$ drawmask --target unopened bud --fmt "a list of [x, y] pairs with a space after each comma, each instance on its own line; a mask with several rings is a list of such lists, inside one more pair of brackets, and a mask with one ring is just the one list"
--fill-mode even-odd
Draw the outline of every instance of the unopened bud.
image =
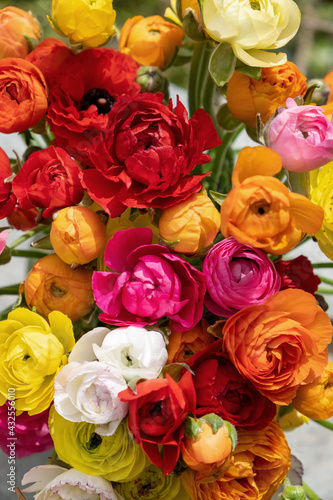
[[287, 486], [284, 490], [280, 495], [279, 500], [306, 500], [306, 494], [302, 486], [298, 485], [296, 486]]
[[328, 86], [324, 80], [320, 79], [313, 79], [308, 82], [308, 86], [309, 88], [314, 85], [318, 86], [314, 89], [314, 90], [311, 97], [311, 103], [317, 104], [318, 106], [322, 106], [327, 104], [330, 93], [330, 90]]
[[154, 66], [142, 66], [137, 70], [137, 75], [136, 82], [141, 86], [142, 92], [146, 92], [153, 93], [160, 92], [164, 93], [165, 97], [168, 98], [168, 85], [169, 83], [167, 79], [159, 68]]

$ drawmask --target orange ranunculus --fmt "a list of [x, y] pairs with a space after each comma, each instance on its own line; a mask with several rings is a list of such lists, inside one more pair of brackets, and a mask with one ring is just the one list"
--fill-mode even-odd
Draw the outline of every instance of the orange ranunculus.
[[[238, 436], [238, 443], [234, 453], [236, 458], [238, 454], [246, 453], [252, 455], [254, 479], [259, 491], [258, 500], [270, 500], [277, 489], [287, 475], [291, 465], [290, 450], [285, 436], [279, 425], [274, 422], [270, 422], [270, 424], [262, 430], [256, 431], [251, 430], [239, 429]], [[220, 481], [224, 481], [223, 477]]]
[[29, 53], [29, 46], [26, 37], [30, 38], [33, 40], [39, 40], [41, 36], [41, 32], [40, 27], [36, 19], [28, 12], [16, 7], [8, 6], [0, 10], [0, 59], [11, 57], [23, 58]]
[[241, 150], [232, 175], [233, 188], [228, 194], [221, 206], [221, 232], [226, 237], [232, 236], [241, 243], [250, 245], [276, 255], [281, 255], [295, 247], [300, 241], [304, 233], [315, 234], [321, 227], [324, 215], [323, 209], [300, 194], [290, 192], [286, 186], [276, 178], [272, 176], [278, 173], [282, 167], [281, 159], [279, 155], [265, 146], [257, 146], [255, 147], [246, 147]]
[[317, 377], [321, 375], [328, 361], [328, 351], [327, 347], [332, 338], [332, 326], [329, 317], [317, 304], [315, 297], [311, 294], [299, 289], [286, 289], [273, 295], [262, 304], [257, 306], [251, 306], [243, 309], [228, 319], [223, 329], [223, 348], [229, 355], [230, 359], [238, 371], [256, 387], [258, 391], [276, 404], [287, 405], [292, 402], [300, 385], [311, 383]]
[[5, 133], [22, 132], [28, 128], [34, 126], [42, 119], [48, 108], [46, 83], [42, 74], [32, 63], [20, 58], [6, 58], [0, 61], [0, 132]]
[[207, 329], [209, 325], [207, 321], [203, 318], [196, 326], [189, 330], [182, 332], [175, 331], [169, 324], [168, 327], [170, 330], [168, 349], [168, 360], [166, 364], [186, 362], [192, 355], [206, 347], [214, 341], [215, 337], [207, 332]]
[[51, 225], [50, 240], [54, 250], [59, 257], [67, 264], [77, 264], [81, 265], [86, 264], [96, 258], [103, 252], [106, 242], [106, 228], [99, 215], [88, 208], [81, 206], [65, 207], [55, 214], [55, 218]]
[[328, 99], [327, 104], [328, 104], [333, 102], [333, 70], [326, 75], [325, 75], [323, 79], [325, 83], [326, 83], [330, 90], [329, 98]]
[[292, 403], [296, 409], [304, 415], [315, 420], [324, 420], [333, 417], [333, 362], [329, 361], [321, 377], [306, 385], [300, 386]]
[[234, 117], [242, 121], [247, 125], [256, 129], [257, 114], [260, 114], [261, 121], [265, 124], [274, 113], [278, 107], [284, 106], [288, 97], [294, 98], [299, 95], [304, 96], [307, 89], [306, 77], [300, 72], [296, 65], [291, 62], [286, 62], [285, 64], [277, 66], [262, 68], [262, 76], [260, 81], [256, 80], [242, 73], [235, 71], [228, 84], [227, 95], [228, 108]]
[[64, 263], [55, 253], [41, 258], [34, 264], [27, 276], [23, 286], [24, 290], [25, 299], [29, 308], [35, 307], [37, 312], [43, 316], [47, 317], [50, 312], [54, 310], [60, 311], [65, 314], [73, 321], [77, 320], [90, 312], [94, 305], [94, 299], [91, 284], [92, 270], [81, 268], [73, 270], [69, 265]]
[[218, 478], [223, 476], [230, 464], [232, 451], [236, 442], [236, 431], [232, 424], [226, 422], [215, 414], [210, 414], [196, 420], [189, 416], [185, 421], [185, 435], [181, 444], [181, 454], [184, 461], [190, 468], [198, 472], [196, 479], [197, 482], [211, 482]]
[[157, 15], [144, 18], [143, 16], [139, 15], [126, 21], [121, 30], [119, 41], [119, 50], [124, 53], [129, 55], [142, 66], [155, 66], [162, 68], [171, 62], [177, 48], [179, 49], [184, 38], [184, 34], [181, 28]]

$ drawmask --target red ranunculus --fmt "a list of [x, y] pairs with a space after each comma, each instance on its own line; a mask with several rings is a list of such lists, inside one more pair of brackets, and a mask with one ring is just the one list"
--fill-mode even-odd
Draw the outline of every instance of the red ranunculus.
[[222, 353], [222, 340], [217, 340], [206, 348], [188, 359], [187, 363], [195, 374], [193, 378], [197, 397], [197, 403], [196, 416], [202, 416], [209, 413], [214, 413], [236, 426], [255, 430], [262, 429], [273, 419], [276, 413], [276, 405], [260, 394], [250, 382], [241, 376], [228, 358], [227, 354]]
[[28, 209], [36, 207], [45, 209], [42, 215], [46, 218], [50, 218], [55, 210], [68, 206], [74, 205], [80, 202], [83, 196], [84, 192], [79, 179], [80, 167], [63, 149], [50, 146], [48, 148], [32, 153], [22, 167], [20, 171], [13, 180], [13, 190], [20, 204], [23, 209]]
[[142, 94], [134, 97], [123, 96], [114, 105], [109, 115], [109, 128], [102, 134], [94, 139], [90, 149], [90, 164], [95, 167], [82, 171], [83, 183], [92, 198], [96, 201], [113, 217], [120, 215], [127, 207], [146, 208], [150, 207], [166, 208], [186, 199], [193, 193], [200, 191], [202, 178], [210, 174], [196, 175], [189, 175], [196, 165], [207, 163], [211, 159], [204, 151], [221, 144], [211, 118], [204, 110], [200, 109], [189, 119], [185, 108], [179, 100], [174, 111], [170, 100], [169, 106], [162, 104], [163, 94]]
[[89, 49], [70, 57], [60, 66], [57, 77], [50, 88], [49, 95], [48, 121], [51, 129], [55, 136], [56, 144], [64, 149], [72, 156], [85, 163], [87, 154], [92, 138], [96, 133], [106, 130], [108, 123], [108, 115], [115, 101], [123, 94], [135, 95], [141, 91], [140, 85], [135, 82], [137, 70], [139, 65], [128, 56], [112, 49], [97, 49]]
[[[164, 475], [171, 473], [175, 466], [180, 454], [180, 443], [184, 434], [183, 423], [189, 412], [195, 413], [195, 394], [192, 376], [187, 370], [177, 384], [167, 373], [166, 379], [153, 379], [137, 384], [135, 393], [129, 388], [117, 394], [121, 400], [129, 402], [129, 412], [128, 421], [129, 427], [136, 440], [141, 446], [152, 463], [162, 469]], [[163, 446], [161, 455], [159, 449], [159, 445]]]
[[10, 160], [4, 150], [0, 148], [0, 219], [7, 217], [13, 210], [16, 203], [16, 197], [12, 191], [12, 187], [11, 182], [5, 183], [4, 181], [12, 175], [10, 164]]
[[320, 278], [314, 274], [311, 263], [305, 256], [301, 255], [298, 257], [288, 261], [279, 260], [275, 263], [275, 267], [281, 278], [281, 290], [292, 288], [302, 289], [307, 292], [313, 294], [317, 291], [318, 287], [321, 282]]
[[14, 208], [10, 215], [8, 215], [7, 219], [9, 224], [15, 228], [15, 229], [25, 231], [30, 230], [38, 226], [37, 218], [39, 214], [38, 210], [36, 208], [24, 209], [18, 205], [14, 207]]

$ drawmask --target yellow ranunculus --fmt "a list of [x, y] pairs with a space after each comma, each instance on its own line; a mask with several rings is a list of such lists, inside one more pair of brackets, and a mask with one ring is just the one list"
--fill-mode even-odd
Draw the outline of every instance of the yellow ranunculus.
[[310, 195], [310, 199], [324, 209], [324, 218], [323, 223], [319, 231], [315, 235], [315, 237], [318, 242], [320, 249], [333, 261], [333, 215], [332, 206], [333, 184], [333, 162], [331, 162], [319, 169], [316, 169], [310, 172], [310, 182], [311, 186]]
[[8, 319], [0, 322], [0, 406], [6, 402], [9, 389], [15, 390], [16, 408], [19, 412], [28, 411], [30, 415], [38, 414], [47, 409], [52, 402], [54, 390], [54, 378], [62, 366], [67, 363], [66, 353], [71, 351], [75, 343], [72, 323], [69, 318], [59, 311], [52, 311], [48, 317], [49, 323], [42, 317], [36, 313], [24, 308], [18, 308], [8, 314]]
[[86, 47], [98, 47], [106, 43], [115, 33], [115, 29], [114, 25], [116, 16], [112, 0], [52, 0], [52, 17], [48, 17], [50, 23], [54, 30], [61, 35], [68, 37], [73, 44], [81, 44]]
[[294, 0], [201, 0], [201, 9], [204, 27], [211, 38], [219, 42], [225, 42], [230, 44], [236, 57], [249, 66], [268, 67], [283, 64], [287, 61], [286, 54], [280, 53], [276, 54], [267, 52], [267, 49], [276, 49], [285, 45], [296, 33], [300, 24], [300, 12]]

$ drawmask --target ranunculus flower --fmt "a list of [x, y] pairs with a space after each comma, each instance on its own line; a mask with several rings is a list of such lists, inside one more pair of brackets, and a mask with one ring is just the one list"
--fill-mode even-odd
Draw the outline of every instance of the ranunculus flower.
[[218, 232], [220, 225], [220, 216], [219, 212], [205, 192], [193, 193], [187, 200], [182, 201], [171, 207], [167, 208], [163, 211], [159, 220], [159, 230], [161, 237], [166, 241], [179, 242], [172, 246], [172, 250], [177, 253], [192, 254], [202, 251], [207, 247], [212, 244]]
[[115, 486], [115, 487], [125, 500], [145, 500], [149, 499], [170, 500], [190, 500], [184, 489], [178, 476], [171, 474], [163, 477], [161, 469], [150, 463], [134, 480], [124, 482]]
[[51, 311], [56, 310], [68, 315], [72, 321], [76, 321], [90, 312], [94, 306], [93, 290], [91, 286], [92, 270], [81, 267], [73, 269], [69, 265], [64, 263], [56, 254], [50, 254], [40, 259], [34, 263], [24, 282], [24, 294], [28, 307], [35, 307], [38, 313], [46, 317]]
[[55, 210], [68, 206], [74, 205], [80, 202], [83, 196], [84, 192], [79, 179], [80, 167], [63, 149], [50, 146], [48, 148], [32, 153], [28, 158], [17, 175], [13, 180], [13, 190], [22, 208], [27, 209], [38, 207], [44, 209], [43, 214], [43, 218], [49, 218]]
[[20, 58], [5, 58], [0, 61], [0, 132], [8, 134], [15, 132], [21, 132], [37, 124], [44, 116], [47, 110], [48, 104], [46, 83], [42, 74], [37, 67], [25, 60]]
[[4, 150], [0, 147], [0, 219], [4, 218], [11, 214], [16, 204], [16, 197], [12, 191], [11, 182], [3, 182], [8, 178], [10, 178], [12, 174], [11, 170], [10, 161], [7, 155]]
[[133, 325], [142, 326], [155, 323], [164, 316], [171, 318], [171, 325], [180, 331], [192, 328], [202, 318], [205, 283], [204, 275], [193, 267], [186, 261], [173, 254], [164, 246], [152, 244], [152, 231], [147, 228], [134, 228], [116, 232], [106, 245], [105, 256], [105, 263], [112, 272], [93, 272], [92, 285], [96, 302], [103, 312], [100, 316], [101, 321], [114, 325]]
[[276, 255], [280, 255], [294, 248], [302, 238], [303, 233], [314, 234], [320, 229], [323, 219], [323, 211], [321, 207], [311, 202], [304, 196], [289, 191], [287, 187], [279, 180], [272, 176], [280, 172], [282, 166], [280, 156], [269, 148], [261, 146], [252, 147], [246, 147], [242, 149], [236, 162], [232, 176], [233, 189], [229, 192], [221, 207], [221, 232], [226, 237], [232, 236], [241, 243], [250, 245]]
[[0, 59], [11, 57], [23, 58], [29, 53], [29, 46], [26, 37], [35, 40], [39, 40], [41, 36], [41, 32], [39, 24], [32, 14], [16, 7], [8, 6], [0, 10]]
[[0, 232], [0, 256], [4, 249], [5, 249], [7, 240], [10, 233], [8, 232], [2, 232], [4, 231]]
[[313, 295], [298, 289], [288, 289], [276, 293], [262, 304], [245, 308], [228, 319], [223, 329], [223, 348], [228, 354], [230, 359], [239, 372], [253, 384], [261, 393], [277, 404], [288, 405], [295, 396], [299, 386], [310, 383], [322, 374], [328, 360], [328, 352], [327, 347], [332, 339], [332, 327], [329, 317], [318, 305]]
[[54, 406], [58, 413], [65, 418], [73, 422], [89, 422], [98, 425], [95, 432], [100, 435], [109, 435], [113, 434], [120, 423], [127, 414], [128, 404], [121, 401], [118, 397], [119, 392], [126, 389], [127, 385], [125, 379], [117, 369], [107, 364], [95, 361], [81, 363], [71, 362], [62, 368], [55, 379], [54, 386], [55, 390], [54, 395]]
[[67, 58], [59, 67], [57, 76], [52, 83], [49, 93], [49, 105], [47, 117], [51, 129], [55, 136], [56, 145], [62, 147], [72, 156], [84, 163], [87, 161], [87, 155], [91, 145], [92, 138], [101, 131], [107, 130], [110, 110], [121, 94], [127, 94], [131, 95], [138, 94], [141, 90], [140, 86], [135, 81], [139, 65], [132, 58], [113, 49], [89, 49]]
[[300, 23], [300, 12], [294, 0], [268, 0], [264, 2], [257, 0], [252, 1], [236, 0], [202, 0], [201, 9], [204, 27], [210, 37], [219, 42], [226, 42], [230, 44], [236, 57], [249, 66], [267, 67], [286, 63], [286, 54], [267, 52], [267, 49], [276, 49], [284, 46], [297, 33]]
[[65, 0], [52, 0], [52, 17], [48, 17], [49, 22], [56, 32], [63, 36], [67, 36], [72, 44], [81, 44], [85, 47], [97, 47], [108, 42], [116, 31], [114, 25], [116, 17], [116, 13], [114, 9], [112, 0], [100, 0], [97, 2], [93, 2], [85, 0], [73, 0], [70, 4]]
[[127, 19], [120, 32], [119, 43], [119, 50], [124, 53], [129, 55], [142, 66], [154, 66], [162, 68], [171, 62], [177, 49], [180, 49], [184, 36], [183, 30], [178, 26], [166, 20], [158, 15], [146, 17], [139, 15], [132, 18]]
[[208, 323], [203, 317], [200, 322], [192, 328], [181, 332], [176, 330], [169, 324], [166, 326], [171, 330], [168, 339], [168, 364], [173, 363], [186, 363], [189, 358], [199, 351], [200, 351], [217, 339], [207, 331]]
[[69, 49], [63, 41], [53, 38], [46, 38], [37, 45], [37, 47], [28, 54], [25, 59], [35, 65], [42, 73], [49, 88], [53, 84], [62, 63], [69, 57], [73, 56], [73, 52]]
[[313, 381], [312, 383], [300, 386], [292, 403], [297, 410], [308, 417], [315, 420], [324, 420], [333, 417], [333, 362], [329, 361], [320, 378]]
[[106, 228], [98, 214], [86, 207], [82, 206], [65, 207], [55, 214], [51, 227], [50, 236], [50, 240], [54, 250], [59, 257], [67, 264], [76, 264], [83, 265], [88, 263], [98, 257], [104, 249], [106, 241]]
[[332, 103], [333, 99], [333, 70], [332, 70], [325, 75], [323, 79], [329, 88], [330, 92], [328, 99], [327, 104]]
[[96, 434], [96, 424], [81, 422], [72, 422], [59, 415], [52, 405], [50, 412], [49, 425], [50, 431], [58, 457], [63, 461], [81, 472], [94, 476], [99, 476], [111, 481], [121, 482], [133, 480], [146, 466], [148, 461], [142, 449], [135, 441], [128, 431], [126, 421], [121, 422], [113, 435], [107, 436]]
[[244, 307], [264, 302], [268, 297], [279, 291], [281, 281], [279, 275], [276, 271], [272, 262], [263, 251], [237, 242], [234, 238], [229, 238], [215, 244], [208, 252], [203, 262], [203, 273], [205, 274], [207, 291], [204, 302], [207, 308], [217, 316], [228, 317]]
[[[180, 454], [180, 443], [184, 434], [183, 422], [189, 412], [195, 413], [195, 394], [192, 376], [190, 372], [186, 371], [177, 383], [166, 373], [166, 379], [155, 379], [147, 380], [137, 384], [135, 393], [129, 388], [119, 394], [120, 399], [129, 403], [128, 425], [136, 440], [141, 446], [152, 463], [163, 470], [163, 475], [171, 473], [175, 467]], [[162, 445], [162, 456], [158, 449]]]
[[37, 500], [66, 500], [69, 498], [78, 499], [83, 498], [86, 500], [96, 500], [97, 498], [103, 500], [124, 500], [113, 488], [110, 482], [101, 477], [88, 475], [78, 471], [73, 468], [68, 470], [68, 469], [55, 465], [43, 465], [34, 467], [24, 474], [22, 480], [22, 484], [35, 483], [30, 486], [23, 489], [22, 492], [39, 492], [33, 497]]
[[289, 288], [296, 288], [305, 290], [305, 291], [313, 294], [318, 290], [318, 286], [321, 282], [320, 278], [314, 274], [311, 263], [305, 256], [301, 255], [294, 259], [287, 261], [281, 259], [275, 262], [274, 264], [277, 271], [281, 277], [281, 290]]
[[195, 387], [197, 402], [196, 414], [201, 416], [210, 413], [214, 413], [235, 425], [237, 429], [241, 427], [252, 429], [262, 429], [273, 419], [276, 413], [276, 405], [264, 396], [252, 385], [250, 381], [242, 376], [233, 365], [226, 354], [221, 351], [222, 340], [217, 340], [203, 350], [198, 352], [190, 358], [186, 362], [195, 374], [193, 379]]
[[24, 209], [19, 205], [16, 205], [11, 213], [7, 217], [8, 223], [16, 229], [18, 230], [27, 231], [34, 228], [38, 226], [37, 218], [39, 214], [38, 210], [36, 208]]
[[[48, 409], [40, 413], [32, 416], [25, 412], [15, 416], [15, 451], [16, 457], [20, 459], [24, 457], [29, 456], [35, 453], [39, 453], [53, 448], [53, 442], [48, 429], [48, 420], [49, 412]], [[9, 454], [9, 450], [8, 446], [9, 440], [14, 436], [10, 436], [8, 426], [10, 421], [8, 417], [11, 415], [13, 423], [13, 410], [15, 413], [15, 401], [12, 400], [0, 407], [0, 446], [4, 453]]]
[[288, 97], [294, 98], [300, 95], [304, 96], [307, 89], [307, 79], [292, 62], [287, 61], [285, 64], [262, 69], [262, 75], [259, 81], [244, 74], [237, 71], [234, 72], [228, 84], [227, 91], [227, 99], [228, 107], [233, 116], [251, 127], [256, 128], [257, 120], [257, 114], [260, 114], [260, 121], [265, 124], [274, 114], [276, 110], [279, 106], [284, 106]]
[[82, 171], [83, 186], [88, 189], [89, 195], [113, 217], [120, 215], [126, 207], [147, 208], [166, 208], [186, 199], [193, 193], [201, 190], [201, 181], [208, 174], [196, 175], [189, 175], [196, 165], [207, 163], [211, 158], [203, 151], [213, 148], [221, 143], [210, 116], [201, 108], [189, 119], [182, 103], [178, 100], [174, 110], [171, 100], [167, 106], [162, 103], [163, 94], [151, 94], [145, 93], [132, 97], [124, 95], [115, 103], [109, 115], [109, 127], [93, 141], [89, 148], [89, 162], [95, 167]]
[[321, 250], [333, 261], [333, 213], [331, 209], [333, 186], [333, 162], [331, 162], [319, 169], [314, 170], [310, 172], [310, 200], [322, 207], [324, 211], [324, 219], [321, 227], [315, 235], [315, 237]]
[[52, 311], [48, 317], [48, 322], [41, 316], [36, 313], [24, 308], [17, 308], [8, 314], [8, 319], [0, 322], [1, 339], [0, 378], [0, 406], [7, 402], [8, 388], [15, 388], [15, 406], [18, 411], [28, 411], [30, 416], [40, 413], [49, 407], [53, 398], [54, 389], [53, 385], [55, 376], [63, 365], [67, 363], [66, 353], [70, 352], [75, 343], [72, 323], [68, 317], [58, 311]]
[[267, 145], [281, 156], [283, 167], [287, 170], [298, 172], [305, 172], [316, 169], [324, 165], [333, 159], [333, 123], [325, 115], [321, 107], [313, 105], [298, 106], [293, 99], [288, 98], [286, 102], [286, 108], [278, 108], [277, 114], [267, 126], [264, 133]]

